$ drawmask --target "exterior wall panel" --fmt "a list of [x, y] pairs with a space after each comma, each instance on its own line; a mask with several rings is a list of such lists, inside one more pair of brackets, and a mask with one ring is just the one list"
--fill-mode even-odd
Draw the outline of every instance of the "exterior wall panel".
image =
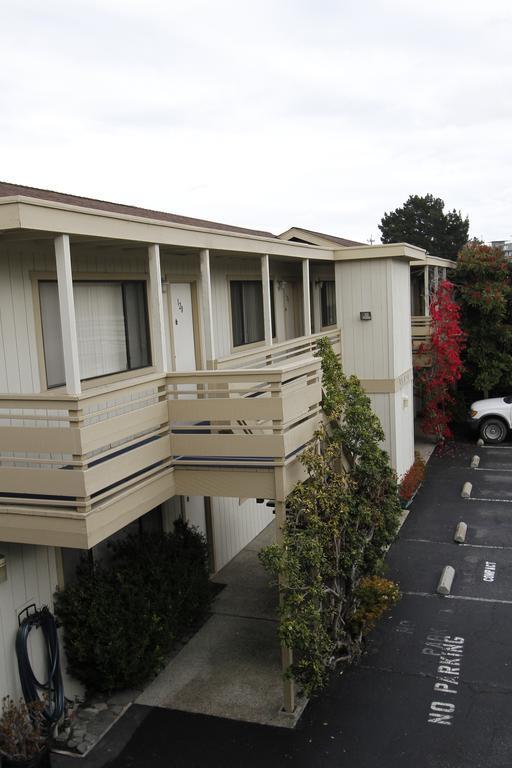
[[217, 572], [225, 565], [275, 518], [272, 509], [263, 504], [257, 504], [254, 499], [249, 499], [240, 504], [238, 499], [214, 497], [212, 501], [212, 520], [215, 555], [215, 565]]

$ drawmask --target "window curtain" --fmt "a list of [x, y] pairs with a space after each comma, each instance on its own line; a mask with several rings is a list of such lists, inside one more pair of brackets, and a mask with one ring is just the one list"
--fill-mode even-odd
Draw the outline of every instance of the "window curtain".
[[47, 384], [49, 388], [61, 385], [65, 382], [65, 375], [61, 325], [57, 282], [39, 282], [39, 289], [43, 343], [46, 370]]
[[74, 289], [75, 309], [78, 341], [80, 376], [83, 380], [127, 369], [127, 346], [126, 342], [122, 284], [76, 283]]
[[263, 298], [261, 281], [231, 281], [231, 306], [233, 341], [233, 346], [239, 346], [256, 342], [264, 339]]
[[126, 325], [128, 360], [128, 365], [130, 369], [143, 367], [149, 364], [150, 356], [148, 330], [146, 321], [147, 313], [145, 290], [144, 284], [140, 282], [128, 282], [123, 285]]
[[[139, 281], [115, 282], [91, 282], [75, 282], [73, 286], [75, 308], [80, 374], [82, 380], [143, 367], [151, 364], [151, 354], [149, 338], [145, 284]], [[40, 281], [39, 286], [41, 317], [47, 383], [48, 387], [61, 386], [65, 381], [65, 373], [57, 283], [53, 281]]]

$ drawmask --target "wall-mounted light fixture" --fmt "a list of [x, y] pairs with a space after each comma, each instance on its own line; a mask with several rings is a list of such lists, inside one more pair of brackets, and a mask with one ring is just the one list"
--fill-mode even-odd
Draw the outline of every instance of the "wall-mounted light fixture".
[[7, 581], [7, 567], [6, 560], [5, 556], [0, 554], [0, 583]]
[[371, 311], [361, 311], [360, 314], [360, 320], [363, 321], [369, 321], [373, 318], [372, 317]]

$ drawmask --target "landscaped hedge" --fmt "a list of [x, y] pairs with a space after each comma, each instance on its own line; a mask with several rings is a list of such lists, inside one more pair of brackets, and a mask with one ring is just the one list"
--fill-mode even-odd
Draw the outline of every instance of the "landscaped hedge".
[[85, 560], [79, 567], [76, 580], [56, 595], [56, 613], [64, 628], [64, 643], [68, 661], [68, 671], [92, 691], [109, 691], [139, 685], [161, 668], [174, 642], [195, 627], [204, 618], [210, 603], [206, 542], [198, 532], [179, 521], [173, 533], [132, 536], [112, 545], [113, 557], [107, 567], [97, 563], [93, 568]]

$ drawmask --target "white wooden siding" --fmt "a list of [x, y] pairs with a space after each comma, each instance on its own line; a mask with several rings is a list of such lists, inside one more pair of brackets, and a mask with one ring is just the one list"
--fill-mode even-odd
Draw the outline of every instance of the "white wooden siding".
[[238, 499], [228, 498], [212, 498], [212, 522], [215, 553], [215, 565], [217, 572], [225, 565], [273, 520], [274, 516], [272, 509], [263, 504], [257, 504], [254, 499], [249, 499], [240, 504]]
[[[7, 581], [0, 583], [0, 698], [7, 695], [17, 698], [21, 695], [15, 648], [16, 633], [18, 628], [18, 616], [23, 609], [34, 602], [38, 609], [46, 605], [53, 611], [53, 596], [56, 590], [58, 582], [55, 548], [35, 546], [0, 543], [0, 552], [6, 557], [7, 571]], [[40, 635], [34, 629], [30, 638], [30, 647], [35, 671], [42, 671], [43, 649]], [[80, 691], [80, 686], [65, 675], [65, 660], [63, 660], [63, 668], [66, 696], [72, 696]]]

